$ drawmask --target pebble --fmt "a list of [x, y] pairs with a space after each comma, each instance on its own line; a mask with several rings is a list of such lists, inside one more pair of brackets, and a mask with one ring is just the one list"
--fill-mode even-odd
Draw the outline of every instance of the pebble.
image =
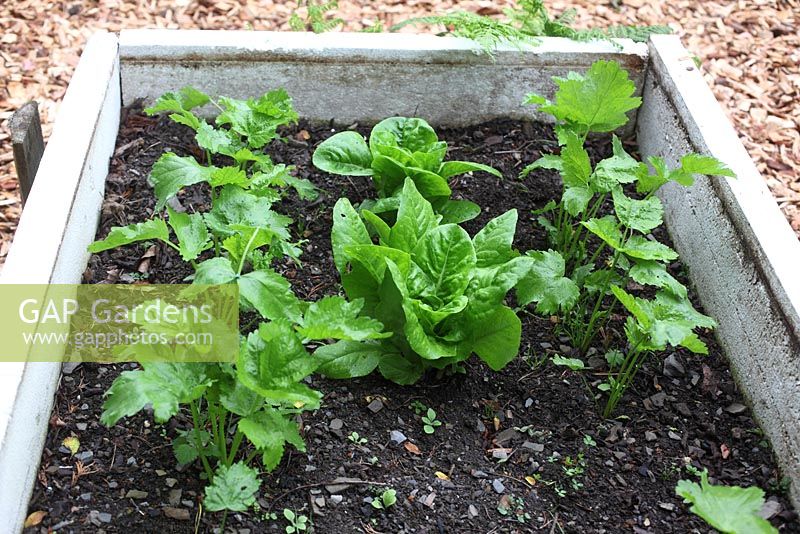
[[492, 487], [494, 491], [498, 494], [500, 494], [504, 493], [505, 489], [504, 485], [500, 479], [494, 479], [492, 483]]
[[529, 441], [525, 441], [522, 446], [523, 448], [531, 450], [535, 452], [543, 452], [544, 450], [544, 446], [543, 444], [535, 443]]
[[669, 511], [675, 511], [675, 505], [671, 503], [665, 503], [661, 502], [657, 504], [660, 508]]
[[82, 431], [86, 431], [88, 427], [88, 424], [86, 423], [76, 423], [76, 426], [77, 430]]
[[470, 471], [470, 474], [475, 478], [488, 478], [488, 474], [480, 470], [479, 470], [474, 469]]
[[534, 402], [533, 399], [529, 398], [528, 397], [525, 401], [525, 405], [524, 403], [525, 408], [528, 408], [532, 406]]
[[168, 498], [168, 502], [174, 506], [178, 506], [181, 500], [182, 493], [182, 489], [175, 489], [169, 491]]
[[654, 432], [650, 431], [646, 431], [645, 434], [645, 439], [648, 441], [653, 441], [657, 440], [657, 436]]
[[337, 504], [337, 505], [342, 503], [344, 499], [342, 495], [338, 494], [335, 494], [330, 496], [330, 500], [333, 504]]
[[326, 501], [324, 497], [318, 497], [314, 499], [314, 503], [317, 504], [315, 505], [321, 508], [325, 507], [326, 503]]
[[398, 445], [401, 444], [407, 440], [406, 436], [401, 432], [397, 430], [394, 430], [390, 432], [390, 440]]
[[133, 489], [131, 489], [126, 493], [125, 498], [138, 499], [143, 499], [147, 498], [148, 494], [149, 493], [144, 491]]
[[108, 482], [108, 488], [112, 489], [116, 489], [118, 487], [118, 483], [115, 481], [112, 481]]
[[436, 497], [436, 492], [432, 492], [426, 496], [422, 501], [422, 504], [430, 508], [434, 507], [433, 506], [434, 501]]
[[674, 440], [679, 441], [681, 440], [681, 436], [678, 434], [672, 431], [669, 431], [668, 434], [669, 438]]
[[188, 509], [182, 508], [168, 507], [164, 507], [163, 512], [166, 517], [177, 520], [190, 520], [190, 513]]
[[88, 492], [80, 495], [80, 499], [84, 501], [90, 501], [92, 497], [92, 493]]
[[164, 476], [166, 475], [166, 471], [158, 469], [154, 471], [159, 477]]
[[383, 408], [384, 406], [381, 400], [377, 398], [375, 399], [374, 399], [369, 403], [367, 407], [372, 413], [376, 413], [380, 412]]
[[338, 419], [334, 419], [330, 422], [329, 427], [332, 430], [341, 430], [343, 426], [343, 422], [342, 420], [337, 418]]
[[86, 462], [94, 457], [94, 455], [93, 451], [84, 451], [75, 455], [75, 459], [80, 461], [82, 462]]
[[664, 361], [663, 372], [664, 375], [671, 378], [676, 378], [685, 375], [685, 369], [675, 353], [671, 353]]
[[166, 486], [172, 488], [177, 482], [177, 480], [173, 478], [166, 478], [165, 481]]
[[725, 411], [731, 414], [738, 414], [743, 412], [746, 410], [746, 406], [743, 405], [739, 403], [733, 403], [731, 404], [725, 408]]
[[486, 430], [486, 428], [483, 422], [479, 420], [478, 419], [476, 426], [476, 430], [480, 433], [484, 433]]
[[474, 518], [478, 517], [479, 513], [477, 508], [474, 505], [470, 504], [468, 508], [468, 512], [469, 516]]

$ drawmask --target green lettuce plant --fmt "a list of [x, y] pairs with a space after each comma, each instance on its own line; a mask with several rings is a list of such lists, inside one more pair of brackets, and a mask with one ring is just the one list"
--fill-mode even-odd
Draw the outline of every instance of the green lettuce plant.
[[[611, 394], [603, 413], [609, 416], [649, 352], [670, 346], [680, 346], [697, 353], [707, 353], [707, 348], [692, 331], [696, 327], [712, 328], [715, 322], [695, 311], [687, 296], [687, 289], [668, 272], [669, 263], [679, 258], [676, 252], [654, 238], [652, 232], [663, 224], [663, 205], [655, 193], [669, 182], [684, 186], [692, 185], [695, 174], [733, 176], [732, 172], [714, 157], [688, 153], [680, 158], [680, 166], [670, 169], [661, 157], [648, 157], [649, 166], [628, 155], [618, 137], [612, 136], [613, 154], [593, 165], [585, 146], [589, 134], [612, 132], [628, 123], [627, 113], [640, 105], [641, 99], [634, 96], [635, 85], [615, 61], [597, 61], [583, 75], [571, 73], [565, 78], [553, 78], [558, 87], [552, 102], [538, 95], [530, 95], [527, 101], [555, 119], [555, 129], [561, 149], [559, 155], [546, 155], [524, 169], [523, 175], [544, 168], [559, 171], [563, 182], [563, 193], [559, 202], [552, 201], [539, 212], [539, 224], [545, 228], [552, 247], [564, 257], [563, 274], [571, 282], [562, 282], [564, 291], [560, 301], [538, 305], [539, 312], [561, 315], [560, 326], [581, 354], [586, 352], [614, 312], [618, 298], [630, 314], [625, 330], [630, 347], [604, 387]], [[653, 301], [632, 300], [620, 297], [630, 282], [655, 288], [657, 294]], [[682, 327], [663, 332], [664, 325], [679, 322]], [[523, 282], [519, 289], [523, 305], [528, 299]], [[601, 216], [601, 209], [611, 203], [612, 212]], [[638, 302], [635, 313], [631, 306]]]
[[[388, 338], [355, 342], [343, 341], [318, 349], [315, 354], [323, 360], [320, 372], [334, 378], [362, 376], [378, 369], [385, 378], [400, 384], [415, 383], [427, 369], [455, 369], [474, 352], [494, 370], [499, 370], [518, 354], [521, 323], [515, 312], [503, 303], [506, 295], [537, 261], [533, 257], [520, 255], [512, 247], [518, 213], [513, 209], [491, 221], [472, 238], [458, 224], [443, 224], [430, 203], [419, 193], [412, 178], [406, 178], [400, 195], [396, 221], [392, 226], [367, 209], [360, 216], [347, 199], [340, 199], [335, 206], [333, 216], [332, 244], [335, 264], [341, 276], [345, 292], [351, 300], [363, 299], [363, 313], [380, 321], [393, 333]], [[373, 242], [368, 225], [377, 237], [377, 244]]]
[[418, 118], [392, 117], [382, 121], [372, 128], [368, 144], [359, 133], [351, 131], [340, 132], [321, 143], [313, 153], [313, 164], [321, 170], [334, 174], [353, 176], [371, 176], [378, 196], [378, 202], [369, 202], [362, 206], [375, 213], [397, 210], [401, 192], [406, 178], [410, 178], [421, 195], [432, 204], [436, 212], [442, 215], [444, 223], [458, 223], [474, 218], [481, 211], [477, 205], [468, 201], [450, 200], [451, 190], [447, 181], [450, 177], [472, 171], [483, 171], [498, 177], [503, 176], [493, 168], [479, 163], [459, 161], [444, 161], [448, 143], [439, 140], [437, 134], [427, 122]]

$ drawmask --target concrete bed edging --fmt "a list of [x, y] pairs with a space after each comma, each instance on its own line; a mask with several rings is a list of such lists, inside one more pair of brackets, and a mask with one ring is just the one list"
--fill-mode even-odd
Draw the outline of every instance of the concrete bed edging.
[[224, 32], [197, 30], [127, 30], [120, 33], [120, 48], [123, 106], [143, 97], [148, 104], [162, 94], [190, 84], [209, 93], [246, 98], [281, 86], [291, 93], [299, 116], [322, 123], [334, 119], [338, 124], [375, 123], [390, 115], [419, 116], [439, 125], [458, 126], [480, 123], [500, 117], [544, 119], [522, 101], [529, 92], [553, 95], [551, 75], [565, 76], [569, 70], [583, 71], [598, 59], [614, 59], [628, 70], [638, 89], [642, 88], [648, 53], [646, 45], [623, 39], [614, 44], [607, 42], [581, 43], [562, 38], [542, 38], [540, 46], [500, 47], [492, 58], [478, 53], [472, 41], [421, 34], [393, 34], [258, 32]]
[[[79, 284], [89, 256], [86, 248], [94, 237], [104, 193], [105, 181], [118, 130], [120, 102], [118, 44], [116, 35], [100, 33], [93, 36], [86, 46], [59, 109], [56, 123], [42, 158], [35, 182], [21, 217], [15, 237], [0, 279], [1, 284]], [[59, 363], [33, 362], [0, 363], [0, 533], [20, 532], [27, 513], [29, 498], [35, 482], [61, 368]]]
[[[475, 54], [471, 42], [421, 35], [275, 34], [268, 32], [137, 30], [122, 32], [118, 41], [112, 34], [98, 34], [88, 44], [69, 87], [0, 283], [78, 283], [88, 258], [86, 247], [94, 237], [110, 158], [114, 150], [120, 107], [139, 97], [149, 99], [191, 83], [209, 92], [244, 97], [298, 80], [290, 89], [301, 116], [319, 120], [375, 122], [391, 114], [420, 115], [435, 124], [462, 125], [499, 117], [540, 118], [521, 108], [521, 96], [533, 90], [551, 94], [550, 76], [586, 68], [600, 58], [619, 59], [630, 70], [645, 101], [635, 121], [642, 155], [657, 154], [667, 157], [689, 150], [715, 154], [735, 170], [740, 181], [700, 181], [684, 195], [668, 187], [664, 192], [667, 225], [706, 309], [721, 318], [718, 334], [738, 378], [793, 485], [794, 505], [798, 507], [798, 446], [800, 413], [775, 414], [785, 408], [780, 399], [797, 399], [798, 280], [791, 281], [791, 262], [800, 256], [800, 247], [791, 232], [759, 175], [699, 73], [687, 71], [689, 56], [676, 37], [656, 36], [649, 45], [624, 44], [621, 50], [606, 43], [580, 43], [546, 37], [538, 49], [501, 49], [493, 62]], [[0, 533], [19, 531], [25, 518], [60, 370], [56, 363], [0, 364]], [[759, 326], [758, 335], [770, 340], [768, 361], [779, 364], [766, 368], [746, 351], [764, 346], [758, 339], [747, 345], [741, 326], [751, 319]], [[220, 73], [241, 72], [243, 56], [248, 62], [269, 62], [269, 76], [254, 78], [257, 65], [252, 65], [243, 82], [232, 87]], [[436, 93], [414, 86], [427, 71], [447, 92]], [[719, 217], [720, 234], [695, 232], [709, 214]], [[727, 265], [731, 279], [722, 284], [701, 262], [714, 266]], [[762, 395], [764, 380], [778, 381], [786, 386]], [[749, 306], [746, 312], [724, 313], [733, 301]], [[329, 81], [336, 89], [319, 99], [319, 85]], [[712, 236], [719, 239], [713, 254], [701, 254]], [[303, 61], [307, 68], [287, 68], [292, 57]], [[456, 98], [462, 92], [458, 105], [442, 106], [440, 100]], [[202, 59], [204, 53], [216, 54], [214, 63]], [[467, 108], [472, 114], [468, 120], [460, 119]], [[503, 79], [503, 84], [485, 81], [491, 78]], [[527, 74], [510, 77], [515, 69]], [[397, 85], [413, 84], [401, 92]], [[735, 288], [751, 288], [738, 295]], [[348, 58], [359, 60], [348, 68]]]
[[644, 91], [645, 104], [640, 112], [637, 128], [638, 145], [642, 156], [659, 155], [674, 165], [681, 154], [691, 152], [711, 154], [725, 162], [737, 175], [736, 179], [702, 177], [689, 189], [671, 185], [662, 189], [666, 224], [706, 312], [716, 318], [719, 324], [716, 334], [725, 352], [738, 383], [751, 405], [755, 417], [769, 439], [783, 472], [792, 482], [792, 501], [800, 510], [800, 314], [800, 245], [761, 176], [689, 54], [675, 36], [653, 36], [650, 43], [650, 65]]

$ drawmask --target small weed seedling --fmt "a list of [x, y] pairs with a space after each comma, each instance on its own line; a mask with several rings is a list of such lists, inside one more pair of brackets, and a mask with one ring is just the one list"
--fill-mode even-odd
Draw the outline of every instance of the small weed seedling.
[[423, 429], [426, 434], [434, 434], [436, 427], [442, 426], [442, 422], [437, 419], [437, 414], [432, 408], [428, 408], [425, 416], [422, 417], [422, 421], [424, 425]]
[[348, 440], [358, 445], [363, 445], [365, 444], [369, 441], [365, 438], [360, 437], [359, 433], [354, 431], [348, 436]]
[[372, 500], [371, 504], [375, 509], [382, 510], [386, 510], [397, 503], [396, 490], [390, 488], [380, 493]]
[[285, 528], [285, 532], [288, 534], [294, 534], [307, 531], [309, 524], [309, 518], [305, 515], [295, 513], [293, 510], [287, 508], [282, 511], [285, 518], [289, 523]]
[[427, 411], [428, 407], [423, 403], [418, 400], [416, 400], [411, 403], [409, 407], [414, 411], [416, 415], [421, 415], [425, 413]]
[[730, 534], [777, 534], [777, 530], [767, 521], [758, 515], [764, 503], [764, 492], [758, 487], [721, 486], [711, 485], [708, 481], [708, 473], [705, 469], [700, 475], [700, 484], [687, 480], [680, 480], [676, 487], [676, 494], [684, 499], [684, 503], [691, 503], [690, 511], [704, 520], [712, 527], [720, 532]]
[[506, 517], [510, 517], [520, 523], [524, 524], [532, 518], [529, 513], [525, 511], [525, 502], [523, 498], [515, 496], [513, 494], [501, 499], [500, 503], [497, 508], [499, 514]]

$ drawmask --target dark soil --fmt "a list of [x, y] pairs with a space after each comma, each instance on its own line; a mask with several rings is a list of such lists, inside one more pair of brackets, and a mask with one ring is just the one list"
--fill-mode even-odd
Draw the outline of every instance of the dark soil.
[[[283, 508], [309, 516], [316, 532], [451, 532], [709, 532], [705, 523], [690, 513], [673, 491], [679, 478], [692, 478], [684, 465], [707, 469], [716, 483], [759, 486], [767, 491], [770, 520], [784, 532], [800, 532], [771, 452], [737, 389], [719, 346], [707, 335], [711, 355], [701, 358], [679, 350], [651, 358], [621, 403], [614, 420], [603, 420], [580, 377], [548, 362], [552, 353], [570, 354], [567, 338], [555, 338], [550, 321], [524, 314], [521, 356], [498, 374], [471, 359], [465, 375], [427, 379], [412, 387], [396, 386], [376, 376], [344, 382], [314, 378], [311, 385], [326, 394], [321, 409], [302, 418], [308, 452], [289, 451], [275, 473], [264, 475], [258, 510], [228, 515], [226, 525], [232, 532], [284, 532]], [[151, 415], [144, 412], [109, 429], [99, 424], [103, 392], [126, 365], [83, 364], [63, 376], [30, 509], [48, 512], [38, 528], [72, 532], [174, 532], [211, 531], [222, 523], [222, 514], [201, 513], [202, 482], [198, 465], [178, 469], [169, 440], [188, 420], [179, 416], [163, 427], [154, 424]], [[482, 161], [503, 171], [504, 181], [482, 174], [453, 180], [454, 195], [480, 203], [484, 213], [465, 227], [472, 233], [491, 218], [514, 206], [520, 213], [516, 246], [522, 250], [547, 247], [530, 211], [561, 194], [557, 176], [540, 172], [521, 181], [515, 178], [522, 166], [556, 146], [551, 128], [537, 124], [499, 121], [471, 128], [439, 132], [450, 144], [449, 158]], [[296, 174], [310, 179], [326, 193], [312, 204], [288, 197], [280, 209], [295, 218], [298, 237], [306, 240], [302, 268], [288, 263], [280, 267], [301, 298], [316, 299], [340, 290], [330, 251], [331, 207], [341, 195], [357, 202], [372, 194], [367, 179], [334, 177], [318, 172], [309, 164], [314, 147], [334, 130], [302, 124], [286, 132], [287, 139], [268, 148], [276, 161], [297, 165]], [[153, 163], [166, 149], [186, 154], [195, 152], [192, 136], [181, 126], [133, 112], [125, 115], [112, 165], [98, 238], [112, 226], [140, 221], [152, 214], [154, 199], [145, 179]], [[128, 283], [144, 278], [153, 283], [178, 283], [192, 271], [167, 247], [132, 246], [92, 256], [85, 278], [88, 283]], [[397, 489], [398, 503], [387, 511], [376, 511], [367, 501], [384, 488]], [[435, 409], [442, 424], [431, 436], [424, 433], [416, 402]], [[189, 211], [207, 208], [207, 190], [191, 187], [179, 199]], [[78, 455], [72, 456], [60, 443], [72, 434], [82, 441]], [[610, 152], [607, 138], [592, 143], [593, 157], [603, 157]], [[616, 320], [607, 336], [619, 337], [620, 320]], [[404, 442], [391, 441], [392, 430], [403, 434]], [[360, 444], [348, 438], [353, 431], [366, 441]], [[336, 484], [338, 476], [358, 480]]]

